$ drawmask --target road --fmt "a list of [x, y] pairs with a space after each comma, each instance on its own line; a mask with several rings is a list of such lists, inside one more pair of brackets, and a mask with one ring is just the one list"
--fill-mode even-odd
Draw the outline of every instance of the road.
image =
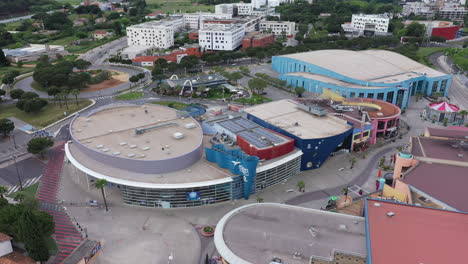
[[[8, 19], [0, 20], [0, 24], [4, 24], [13, 22], [22, 20], [29, 19], [33, 16], [35, 15], [33, 14], [31, 15], [24, 16], [18, 17], [16, 17]], [[56, 11], [48, 11], [47, 13], [49, 14], [54, 12]]]
[[87, 60], [88, 61], [95, 65], [103, 64], [106, 59], [111, 55], [115, 54], [120, 50], [126, 47], [127, 45], [127, 37], [123, 37], [118, 39], [100, 46], [93, 49], [79, 56], [79, 59]]
[[468, 109], [468, 85], [467, 81], [465, 77], [461, 75], [453, 74], [455, 73], [451, 66], [447, 63], [447, 57], [441, 53], [437, 53], [429, 57], [430, 61], [435, 65], [437, 70], [447, 73], [452, 75], [452, 84], [449, 91], [449, 97], [451, 101], [456, 104], [463, 109]]

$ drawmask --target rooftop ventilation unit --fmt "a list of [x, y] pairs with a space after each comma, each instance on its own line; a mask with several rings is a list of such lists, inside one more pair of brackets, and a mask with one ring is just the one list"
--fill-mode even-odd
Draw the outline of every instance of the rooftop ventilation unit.
[[298, 108], [304, 111], [308, 112], [312, 114], [320, 117], [325, 116], [328, 112], [326, 109], [317, 105], [308, 105], [298, 104], [297, 107]]
[[344, 224], [340, 224], [338, 227], [338, 229], [343, 231], [347, 230], [347, 226]]
[[105, 146], [101, 144], [99, 145], [97, 145], [96, 148], [103, 148]]
[[388, 212], [387, 215], [388, 217], [392, 217], [396, 215], [395, 214], [394, 212]]
[[377, 207], [381, 207], [381, 204], [376, 202], [375, 204], [374, 202], [374, 206]]
[[111, 154], [116, 155], [120, 155], [122, 153], [120, 152], [114, 152]]
[[196, 128], [196, 124], [194, 123], [187, 123], [189, 124], [185, 124], [185, 128], [187, 129], [191, 129]]
[[135, 154], [131, 153], [127, 155], [129, 158], [130, 156], [130, 158], [135, 156]]
[[173, 137], [176, 139], [180, 139], [184, 138], [184, 134], [179, 132], [177, 132], [173, 134]]
[[107, 152], [111, 149], [108, 148], [106, 148], [101, 151], [106, 152]]
[[143, 149], [141, 150], [146, 151], [150, 149], [150, 148], [146, 146], [141, 148]]
[[88, 118], [87, 117], [86, 122], [90, 122], [92, 120]]
[[146, 155], [142, 154], [137, 157], [142, 158], [146, 157]]
[[122, 142], [118, 144], [121, 146], [127, 145], [127, 142]]
[[133, 144], [129, 146], [131, 149], [132, 147], [132, 149], [137, 147], [137, 146]]
[[85, 142], [89, 143], [92, 143], [92, 140], [88, 140]]

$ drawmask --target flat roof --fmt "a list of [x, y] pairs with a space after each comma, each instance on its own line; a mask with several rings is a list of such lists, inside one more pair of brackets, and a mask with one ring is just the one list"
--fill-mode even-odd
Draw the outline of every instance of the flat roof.
[[343, 133], [352, 128], [346, 121], [337, 117], [330, 115], [319, 117], [298, 108], [297, 107], [298, 103], [291, 100], [280, 100], [254, 106], [249, 108], [245, 108], [244, 111], [292, 134], [301, 138], [308, 139], [329, 137]]
[[234, 134], [239, 136], [254, 146], [259, 149], [264, 149], [269, 148], [286, 143], [292, 141], [292, 139], [264, 128], [257, 124], [249, 120], [242, 117], [237, 117], [230, 119], [221, 121], [216, 123], [220, 126]]
[[468, 212], [468, 197], [466, 194], [466, 186], [468, 186], [468, 167], [458, 166], [446, 164], [434, 163], [419, 161], [419, 163], [405, 174], [402, 181], [444, 203], [458, 210]]
[[[466, 254], [466, 245], [468, 241], [466, 230], [468, 230], [468, 214], [463, 213], [397, 203], [368, 199], [367, 202], [367, 218], [368, 222], [367, 233], [368, 237], [370, 254], [371, 258], [367, 260], [369, 264], [393, 263], [406, 264], [457, 263], [468, 263], [468, 254]], [[395, 215], [391, 217], [386, 215], [392, 211]]]
[[[309, 263], [311, 257], [331, 261], [334, 257], [334, 253], [339, 252], [364, 258], [366, 254], [365, 219], [361, 217], [335, 213], [281, 204], [265, 203], [258, 203], [240, 207], [227, 214], [219, 221], [215, 233], [215, 245], [218, 251], [231, 264], [250, 263], [258, 264], [263, 263], [270, 263], [274, 257], [280, 258], [285, 263], [303, 264]], [[294, 257], [295, 252], [300, 253], [300, 259]]]
[[305, 72], [294, 72], [285, 74], [287, 76], [295, 76], [302, 77], [319, 81], [344, 87], [356, 88], [363, 89], [386, 89], [389, 87], [385, 86], [367, 86], [356, 84], [351, 83], [339, 80], [335, 78], [329, 77], [324, 75], [316, 74]]
[[[198, 148], [202, 141], [203, 133], [201, 128], [197, 121], [189, 117], [182, 118], [178, 116], [178, 112], [171, 108], [153, 104], [135, 105], [115, 105], [108, 108], [100, 109], [88, 116], [77, 116], [70, 126], [72, 134], [80, 143], [93, 150], [113, 156], [124, 157], [133, 154], [140, 159], [147, 160], [158, 160], [168, 158], [167, 153], [164, 149], [170, 149], [172, 157], [182, 155]], [[183, 139], [174, 139], [174, 133], [183, 133]], [[135, 129], [149, 129], [141, 134], [137, 134]]]
[[457, 139], [464, 139], [468, 140], [468, 130], [459, 129], [455, 129], [447, 128], [449, 129], [436, 128], [432, 128], [428, 127], [426, 129], [430, 137], [436, 137], [450, 138]]
[[[83, 171], [89, 170], [89, 175], [99, 178], [106, 178], [110, 182], [136, 187], [159, 188], [175, 188], [184, 185], [193, 185], [199, 183], [204, 186], [203, 182], [219, 181], [230, 182], [233, 175], [228, 170], [220, 168], [214, 163], [208, 162], [205, 157], [205, 153], [203, 151], [203, 157], [191, 166], [184, 169], [168, 173], [154, 174], [147, 174], [134, 172], [107, 165], [92, 158], [84, 153], [72, 143], [68, 145], [68, 150], [75, 161], [80, 164], [73, 164], [78, 167]], [[208, 135], [204, 140], [206, 148], [210, 146], [209, 141], [210, 137]]]
[[367, 50], [361, 51], [339, 50], [321, 50], [308, 52], [291, 54], [279, 56], [295, 59], [319, 66], [337, 73], [354, 79], [361, 80], [379, 82], [390, 82], [388, 83], [400, 82], [417, 76], [421, 76], [425, 74], [429, 77], [434, 77], [445, 76], [446, 74], [438, 71], [412, 60], [405, 56], [394, 52], [383, 50]]
[[453, 161], [457, 163], [466, 163], [468, 167], [468, 144], [462, 140], [452, 139], [443, 139], [424, 137], [412, 137], [411, 140], [412, 149], [411, 151], [414, 156], [421, 158], [430, 158], [434, 162], [441, 161], [439, 160]]

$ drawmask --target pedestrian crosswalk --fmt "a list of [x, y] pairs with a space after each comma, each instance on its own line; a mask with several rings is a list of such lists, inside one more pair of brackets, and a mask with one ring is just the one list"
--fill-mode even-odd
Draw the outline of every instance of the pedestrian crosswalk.
[[[42, 176], [42, 175], [37, 177], [28, 179], [28, 180], [23, 183], [23, 188], [25, 188], [34, 184], [38, 182]], [[13, 186], [10, 187], [5, 195], [8, 195], [16, 192], [20, 190], [20, 184]]]
[[92, 99], [97, 100], [103, 100], [111, 98], [113, 98], [113, 96], [111, 95], [107, 96], [102, 96], [94, 98]]

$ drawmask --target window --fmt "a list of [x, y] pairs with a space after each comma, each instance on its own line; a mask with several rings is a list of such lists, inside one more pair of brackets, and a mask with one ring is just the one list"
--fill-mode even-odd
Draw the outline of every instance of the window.
[[363, 137], [368, 137], [370, 132], [369, 131], [365, 131], [363, 134]]
[[444, 80], [442, 80], [440, 88], [440, 92], [443, 93], [444, 93], [447, 87], [446, 88], [448, 81], [447, 79]]
[[437, 91], [439, 81], [434, 81], [432, 87], [432, 93], [436, 93]]
[[379, 100], [383, 100], [384, 98], [384, 93], [378, 93], [377, 98]]
[[355, 134], [353, 138], [354, 142], [355, 141], [360, 139], [360, 134]]

